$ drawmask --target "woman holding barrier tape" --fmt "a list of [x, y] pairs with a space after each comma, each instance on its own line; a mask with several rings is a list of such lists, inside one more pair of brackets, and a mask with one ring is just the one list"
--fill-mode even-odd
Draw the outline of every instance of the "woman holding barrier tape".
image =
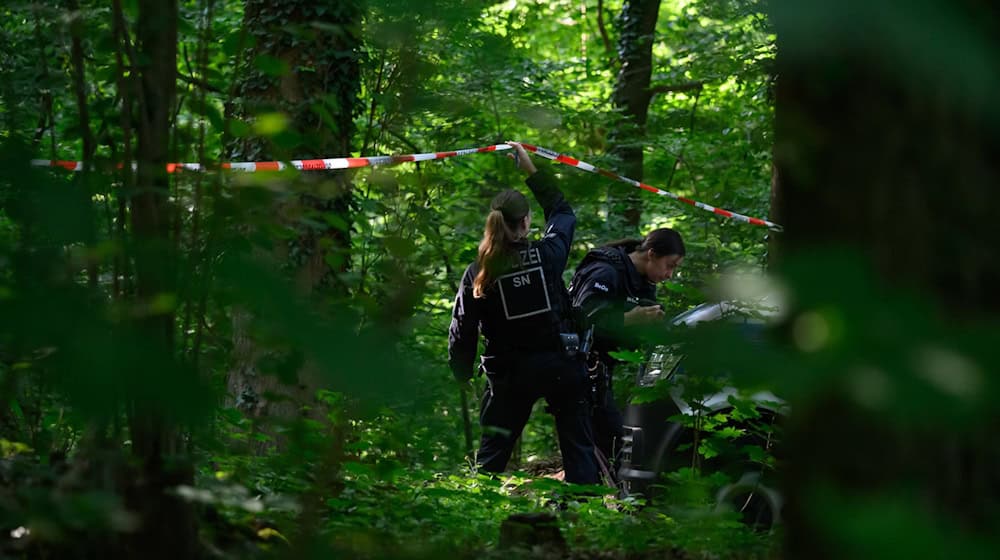
[[573, 306], [579, 309], [588, 327], [594, 326], [594, 350], [597, 356], [596, 382], [598, 386], [597, 400], [594, 404], [593, 427], [596, 445], [608, 459], [615, 463], [623, 432], [623, 420], [614, 398], [612, 387], [612, 373], [616, 362], [608, 353], [614, 350], [638, 345], [640, 328], [664, 321], [664, 311], [656, 302], [656, 284], [670, 279], [683, 260], [686, 252], [682, 237], [675, 231], [666, 227], [650, 231], [643, 239], [627, 239], [613, 242], [590, 251], [579, 264], [571, 281], [569, 291]]
[[547, 226], [541, 240], [527, 241], [531, 218], [527, 197], [514, 190], [504, 190], [492, 200], [476, 261], [465, 270], [454, 304], [449, 336], [449, 363], [456, 380], [464, 383], [472, 377], [479, 333], [486, 340], [480, 368], [489, 380], [481, 401], [480, 420], [483, 431], [476, 462], [486, 472], [503, 472], [537, 399], [545, 398], [554, 414], [567, 482], [586, 484], [597, 482], [598, 478], [589, 416], [588, 381], [583, 361], [568, 354], [561, 335], [571, 330], [568, 295], [562, 280], [577, 220], [549, 172], [538, 170], [521, 144], [511, 142], [518, 167], [530, 176], [525, 181], [544, 211]]

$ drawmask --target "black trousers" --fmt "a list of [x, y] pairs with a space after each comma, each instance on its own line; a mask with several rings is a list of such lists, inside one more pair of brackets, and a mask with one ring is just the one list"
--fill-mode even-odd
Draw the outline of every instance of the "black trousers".
[[534, 403], [540, 398], [545, 398], [554, 415], [564, 467], [566, 480], [573, 483], [590, 484], [599, 482], [590, 421], [588, 396], [589, 384], [583, 361], [568, 358], [561, 352], [531, 352], [513, 356], [488, 357], [484, 361], [488, 383], [481, 402], [480, 421], [483, 431], [477, 461], [483, 471], [501, 472], [505, 469], [516, 442], [529, 418]]
[[614, 468], [618, 466], [618, 454], [621, 449], [624, 434], [623, 417], [616, 403], [613, 390], [612, 367], [605, 364], [605, 373], [596, 380], [602, 385], [597, 392], [598, 400], [594, 404], [592, 422], [595, 443]]

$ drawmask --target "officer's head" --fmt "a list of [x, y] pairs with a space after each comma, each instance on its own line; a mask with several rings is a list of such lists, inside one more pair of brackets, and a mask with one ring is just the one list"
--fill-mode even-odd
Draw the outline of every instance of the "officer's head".
[[490, 211], [487, 217], [483, 237], [480, 243], [477, 260], [480, 269], [473, 283], [475, 297], [482, 297], [486, 289], [496, 277], [512, 266], [517, 254], [513, 244], [525, 238], [530, 226], [530, 206], [526, 197], [518, 191], [507, 189], [495, 196], [490, 205]]
[[490, 205], [491, 211], [487, 219], [487, 235], [492, 225], [495, 234], [499, 234], [502, 228], [505, 234], [513, 234], [512, 239], [520, 239], [525, 237], [530, 226], [530, 207], [527, 198], [517, 190], [508, 189], [501, 192], [493, 198]]
[[649, 232], [630, 255], [638, 271], [651, 282], [658, 283], [670, 279], [683, 260], [686, 253], [683, 241], [679, 233], [669, 228], [660, 228]]

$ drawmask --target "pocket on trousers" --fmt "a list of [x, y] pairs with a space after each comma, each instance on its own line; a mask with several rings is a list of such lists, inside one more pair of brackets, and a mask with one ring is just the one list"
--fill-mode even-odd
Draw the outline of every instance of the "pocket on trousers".
[[509, 360], [493, 356], [481, 356], [481, 361], [479, 369], [482, 372], [494, 376], [502, 375], [502, 372], [507, 372], [510, 368]]
[[487, 371], [486, 372], [485, 376], [487, 380], [489, 391], [492, 395], [503, 394], [505, 393], [510, 385], [509, 375], [502, 373], [498, 373]]

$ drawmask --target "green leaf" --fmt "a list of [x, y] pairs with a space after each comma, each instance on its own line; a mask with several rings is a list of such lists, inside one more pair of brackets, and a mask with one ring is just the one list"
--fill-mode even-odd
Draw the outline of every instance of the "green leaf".
[[253, 124], [255, 133], [264, 136], [274, 136], [284, 131], [289, 127], [290, 121], [287, 115], [283, 113], [265, 113], [257, 116]]
[[642, 364], [645, 358], [643, 353], [638, 351], [622, 350], [618, 350], [609, 352], [609, 355], [616, 360], [637, 364]]
[[753, 445], [742, 446], [741, 450], [751, 461], [763, 463], [767, 454], [767, 453], [762, 447]]
[[700, 455], [706, 459], [710, 459], [719, 455], [721, 451], [718, 446], [717, 443], [710, 439], [703, 439], [699, 445], [698, 452]]

